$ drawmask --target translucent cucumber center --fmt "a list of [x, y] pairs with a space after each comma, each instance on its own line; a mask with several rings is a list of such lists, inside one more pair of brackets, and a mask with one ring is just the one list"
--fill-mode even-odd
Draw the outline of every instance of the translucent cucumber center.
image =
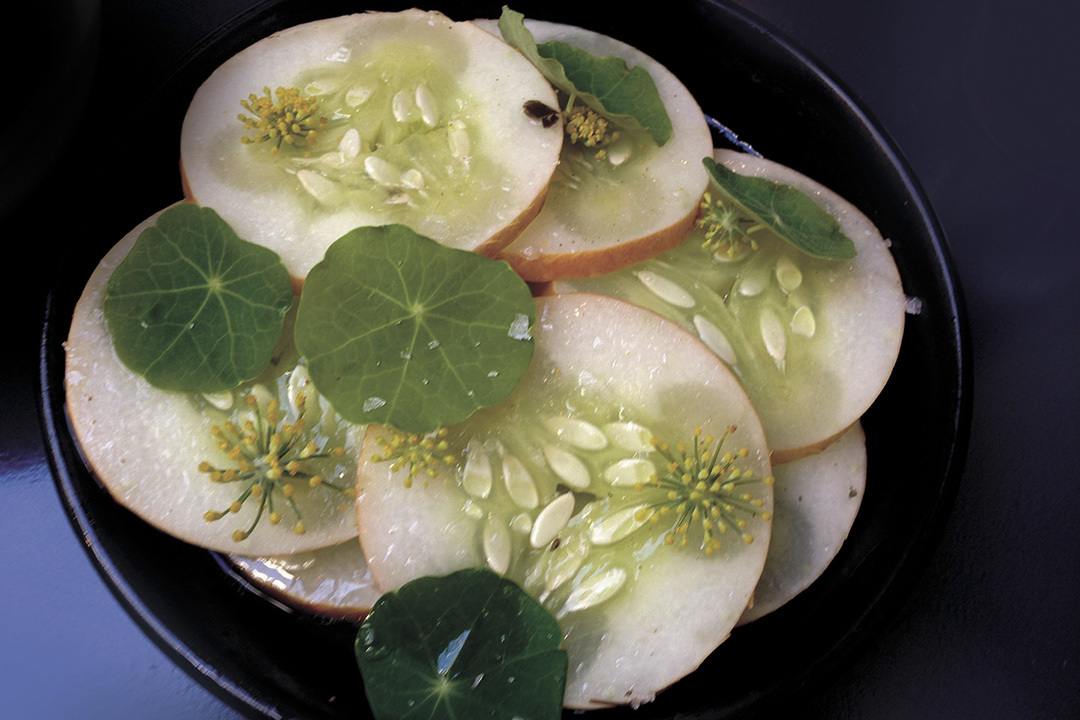
[[559, 618], [600, 607], [634, 583], [644, 560], [660, 552], [700, 552], [710, 556], [726, 556], [752, 540], [750, 521], [761, 512], [760, 479], [742, 467], [744, 455], [725, 438], [698, 437], [674, 439], [669, 447], [658, 440], [665, 424], [661, 418], [634, 419], [634, 413], [584, 393], [569, 394], [573, 400], [557, 402], [550, 398], [568, 396], [550, 387], [523, 396], [512, 417], [484, 415], [441, 433], [437, 450], [428, 439], [415, 437], [391, 450], [392, 441], [384, 441], [391, 459], [416, 458], [408, 446], [429, 441], [428, 449], [451, 464], [428, 482], [450, 482], [460, 489], [461, 513], [474, 521], [482, 556], [492, 569], [516, 581]]
[[494, 182], [497, 176], [491, 160], [478, 150], [483, 144], [483, 103], [465, 91], [458, 79], [466, 50], [451, 45], [436, 47], [429, 44], [400, 41], [382, 43], [360, 58], [347, 53], [296, 76], [292, 89], [318, 106], [310, 125], [317, 128], [313, 134], [301, 129], [302, 140], [286, 143], [273, 141], [270, 153], [255, 145], [251, 152], [272, 172], [285, 171], [294, 177], [291, 186], [301, 199], [314, 199], [318, 206], [330, 211], [344, 207], [375, 209], [392, 220], [416, 214], [453, 215], [462, 212], [468, 186], [481, 182]]
[[821, 382], [829, 376], [821, 355], [821, 338], [831, 319], [824, 309], [830, 288], [829, 275], [837, 270], [835, 261], [811, 259], [765, 229], [753, 234], [756, 249], [745, 249], [730, 256], [705, 248], [705, 236], [697, 229], [679, 247], [628, 269], [597, 278], [569, 281], [561, 288], [599, 292], [619, 297], [654, 310], [680, 323], [707, 344], [738, 376], [754, 397], [754, 389], [777, 395], [810, 382]]
[[569, 224], [576, 225], [595, 217], [605, 217], [610, 223], [627, 213], [625, 194], [618, 191], [620, 187], [633, 186], [640, 204], [656, 207], [649, 197], [653, 192], [648, 184], [641, 182], [641, 177], [650, 160], [658, 150], [656, 143], [644, 132], [619, 129], [615, 138], [598, 146], [591, 147], [565, 139], [559, 163], [550, 192], [551, 202]]

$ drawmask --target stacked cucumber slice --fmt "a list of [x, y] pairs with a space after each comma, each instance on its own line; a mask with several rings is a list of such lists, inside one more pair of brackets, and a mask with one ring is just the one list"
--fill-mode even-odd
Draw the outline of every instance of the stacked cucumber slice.
[[[731, 152], [715, 152], [715, 160], [738, 173], [799, 191], [834, 219], [856, 249], [853, 259], [813, 258], [756, 219], [736, 221], [743, 240], [720, 248], [699, 207], [725, 191], [710, 183], [702, 158], [714, 155], [704, 115], [687, 89], [657, 61], [612, 38], [577, 27], [528, 21], [524, 26], [546, 54], [559, 42], [647, 70], [671, 122], [663, 142], [632, 123], [595, 144], [577, 142], [574, 94], [552, 84], [490, 21], [454, 22], [440, 14], [411, 10], [327, 19], [282, 31], [239, 53], [211, 75], [192, 100], [181, 136], [183, 182], [188, 201], [214, 208], [241, 238], [277, 252], [296, 291], [334, 242], [356, 228], [399, 224], [451, 248], [499, 258], [534, 285], [536, 323], [512, 324], [510, 337], [533, 345], [533, 360], [509, 397], [452, 426], [432, 430], [351, 423], [334, 409], [333, 390], [316, 387], [292, 338], [295, 302], [267, 369], [232, 388], [201, 392], [160, 388], [121, 362], [104, 309], [115, 271], [161, 214], [138, 225], [100, 262], [76, 308], [67, 346], [67, 408], [87, 463], [115, 499], [161, 529], [195, 545], [230, 553], [236, 569], [286, 602], [317, 614], [357, 620], [381, 597], [418, 578], [480, 567], [512, 580], [557, 619], [569, 659], [565, 705], [582, 709], [646, 702], [698, 666], [735, 627], [773, 610], [807, 587], [827, 566], [851, 527], [864, 490], [867, 459], [859, 420], [889, 378], [903, 333], [905, 298], [886, 242], [859, 210], [807, 177], [775, 163]], [[207, 276], [207, 299], [221, 298], [220, 278]], [[397, 263], [403, 285], [416, 268]], [[406, 317], [432, 311], [415, 300]]]
[[312, 551], [264, 557], [229, 556], [234, 569], [263, 591], [293, 607], [324, 617], [358, 621], [366, 616], [381, 594], [375, 585], [359, 544], [354, 539]]
[[[453, 22], [439, 13], [412, 10], [399, 13], [366, 13], [314, 22], [284, 30], [245, 49], [218, 68], [196, 92], [184, 121], [181, 136], [181, 160], [188, 199], [216, 209], [242, 237], [277, 251], [294, 277], [303, 278], [333, 241], [356, 226], [403, 223], [444, 244], [491, 254], [510, 243], [541, 209], [562, 145], [561, 122], [546, 127], [521, 111], [526, 103], [556, 104], [551, 86], [518, 52], [471, 23]], [[250, 127], [237, 121], [238, 113], [251, 119]], [[295, 99], [282, 99], [291, 90]]]
[[[570, 294], [539, 300], [535, 361], [511, 398], [452, 428], [446, 440], [454, 460], [421, 487], [406, 481], [410, 467], [379, 460], [387, 443], [380, 429], [370, 430], [360, 462], [357, 506], [362, 545], [377, 586], [390, 591], [415, 578], [485, 565], [515, 580], [560, 619], [570, 660], [566, 704], [583, 708], [644, 701], [697, 666], [728, 633], [748, 603], [766, 557], [772, 500], [770, 469], [763, 431], [747, 396], [734, 377], [706, 347], [672, 323], [636, 306], [600, 296]], [[694, 467], [667, 468], [681, 444]], [[681, 481], [686, 471], [695, 474], [692, 484]]]
[[[160, 213], [141, 223], [120, 241], [97, 266], [75, 308], [66, 348], [66, 409], [88, 466], [116, 499], [150, 523], [187, 542], [225, 552], [237, 550], [234, 534], [251, 526], [260, 512], [258, 498], [248, 498], [232, 512], [228, 512], [240, 497], [237, 483], [211, 481], [246, 460], [258, 465], [269, 452], [270, 437], [303, 416], [307, 425], [302, 445], [317, 443], [319, 451], [343, 447], [342, 455], [313, 461], [320, 475], [343, 492], [315, 492], [305, 482], [295, 482], [296, 502], [304, 507], [301, 532], [295, 532], [299, 519], [285, 501], [274, 510], [264, 509], [268, 522], [272, 512], [281, 514], [281, 526], [274, 533], [258, 532], [244, 538], [246, 551], [256, 555], [301, 552], [342, 542], [357, 535], [355, 525], [341, 507], [352, 502], [345, 491], [351, 489], [362, 432], [342, 421], [311, 384], [291, 341], [291, 333], [285, 333], [269, 367], [258, 377], [233, 390], [213, 393], [182, 393], [159, 389], [124, 365], [117, 355], [102, 311], [110, 278], [144, 231], [153, 226]], [[248, 452], [231, 456], [242, 435], [255, 435], [262, 447], [259, 460]], [[208, 523], [207, 513], [227, 513], [231, 518]], [[281, 447], [280, 455], [291, 460], [292, 454]]]
[[[525, 24], [538, 42], [565, 42], [600, 57], [614, 56], [649, 72], [671, 119], [672, 135], [662, 146], [648, 139], [642, 131], [624, 131], [600, 152], [577, 144], [565, 143], [544, 209], [519, 237], [497, 256], [507, 261], [528, 281], [541, 281], [607, 272], [650, 257], [681, 242], [697, 217], [697, 205], [709, 181], [700, 159], [711, 152], [712, 140], [704, 115], [691, 93], [668, 69], [641, 51], [605, 35], [565, 24], [529, 21]], [[482, 23], [483, 27], [498, 32], [494, 22]]]
[[586, 291], [610, 294], [653, 309], [694, 333], [731, 367], [750, 394], [766, 428], [774, 462], [789, 461], [823, 449], [860, 418], [882, 389], [898, 356], [904, 325], [906, 300], [898, 272], [883, 238], [870, 221], [855, 207], [815, 181], [774, 162], [729, 151], [719, 151], [715, 159], [743, 176], [765, 178], [800, 190], [832, 215], [855, 246], [857, 255], [849, 260], [818, 259], [807, 255], [766, 229], [751, 235], [758, 249], [729, 255], [708, 248], [704, 229], [698, 228], [677, 248], [634, 266], [601, 277], [559, 280], [552, 284], [555, 292]]
[[774, 524], [764, 571], [756, 586], [752, 604], [744, 612], [738, 624], [744, 624], [768, 614], [807, 588], [828, 566], [847, 537], [860, 507], [865, 490], [867, 463], [865, 439], [861, 424], [857, 423], [838, 440], [820, 453], [774, 467]]

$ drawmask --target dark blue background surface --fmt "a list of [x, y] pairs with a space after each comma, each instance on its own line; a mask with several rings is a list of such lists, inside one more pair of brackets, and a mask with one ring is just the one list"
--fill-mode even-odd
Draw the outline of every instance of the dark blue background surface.
[[[1080, 434], [1080, 245], [1072, 218], [1080, 191], [1080, 143], [1075, 126], [1080, 55], [1073, 35], [1080, 15], [1074, 4], [1047, 0], [918, 0], [869, 3], [858, 0], [745, 0], [740, 4], [795, 40], [845, 84], [894, 139], [921, 182], [946, 232], [966, 298], [974, 358], [975, 401], [970, 447], [962, 486], [938, 549], [891, 625], [797, 708], [799, 717], [817, 718], [1070, 718], [1080, 706], [1080, 538], [1078, 474]], [[138, 173], [138, 153], [123, 145], [125, 123], [155, 121], [116, 110], [114, 137], [86, 137], [78, 110], [98, 59], [128, 63], [133, 85], [161, 77], [201, 38], [250, 4], [251, 0], [168, 2], [160, 0], [52, 0], [18, 23], [41, 51], [5, 59], [11, 100], [0, 120], [0, 210], [4, 215], [4, 244], [14, 261], [8, 277], [12, 322], [3, 366], [0, 444], [0, 716], [16, 718], [234, 718], [238, 715], [172, 664], [123, 612], [95, 571], [64, 513], [46, 465], [35, 413], [36, 354], [46, 281], [56, 252], [79, 238], [50, 238], [50, 218], [66, 210], [65, 197], [87, 181], [107, 182], [111, 173]], [[102, 166], [93, 174], [64, 162], [72, 142], [97, 147]], [[913, 472], [917, 472], [919, 447], [911, 447]]]

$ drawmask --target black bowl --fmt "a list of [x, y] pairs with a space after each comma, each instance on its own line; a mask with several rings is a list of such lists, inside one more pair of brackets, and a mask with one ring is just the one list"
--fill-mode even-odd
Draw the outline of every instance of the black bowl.
[[[601, 718], [722, 718], [753, 715], [795, 698], [856, 653], [893, 614], [924, 565], [952, 503], [966, 451], [971, 401], [969, 354], [961, 296], [942, 233], [916, 180], [883, 130], [823, 68], [760, 21], [724, 3], [670, 0], [660, 16], [620, 11], [610, 3], [578, 3], [571, 12], [550, 3], [522, 2], [514, 6], [528, 17], [580, 24], [629, 42], [663, 62], [684, 81], [705, 110], [765, 157], [788, 165], [834, 189], [866, 213], [890, 242], [908, 295], [918, 300], [919, 312], [909, 315], [899, 361], [886, 388], [864, 419], [869, 459], [867, 489], [859, 517], [839, 555], [815, 584], [777, 612], [739, 629], [693, 674], [636, 711], [624, 708], [594, 713]], [[42, 416], [57, 486], [75, 526], [108, 584], [143, 629], [179, 664], [238, 709], [252, 717], [357, 718], [370, 717], [352, 650], [356, 626], [297, 613], [257, 593], [232, 574], [221, 558], [161, 534], [112, 501], [85, 466], [65, 419], [62, 346], [80, 290], [105, 250], [145, 217], [181, 197], [177, 163], [181, 120], [192, 93], [219, 63], [271, 31], [313, 19], [358, 11], [352, 3], [279, 0], [262, 3], [225, 24], [201, 42], [164, 78], [143, 77], [130, 57], [102, 64], [92, 119], [107, 139], [115, 130], [110, 102], [143, 109], [124, 143], [141, 149], [138, 168], [127, 167], [106, 187], [87, 174], [84, 212], [67, 221], [74, 241], [50, 292], [41, 347]], [[436, 3], [455, 19], [498, 16], [497, 3]], [[109, 148], [83, 149], [88, 164], [107, 156]]]

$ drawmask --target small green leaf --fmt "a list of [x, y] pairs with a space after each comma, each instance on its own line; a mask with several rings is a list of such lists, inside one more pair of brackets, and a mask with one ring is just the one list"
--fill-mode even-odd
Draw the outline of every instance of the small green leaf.
[[295, 327], [296, 346], [307, 359], [309, 373], [316, 387], [342, 416], [355, 423], [384, 422], [407, 432], [425, 432], [466, 419], [478, 409], [497, 403], [509, 395], [530, 363], [534, 346], [529, 332], [537, 313], [528, 287], [505, 262], [493, 261], [478, 254], [446, 247], [401, 225], [356, 228], [335, 242], [306, 278]]
[[671, 137], [672, 125], [652, 77], [640, 65], [630, 69], [622, 58], [611, 56], [598, 58], [587, 52], [566, 43], [555, 41], [537, 44], [531, 32], [525, 27], [523, 15], [504, 6], [498, 25], [504, 40], [517, 49], [538, 68], [555, 87], [573, 98], [579, 99], [605, 117], [624, 127], [637, 127], [648, 132], [658, 145], [664, 145]]
[[166, 390], [192, 392], [221, 392], [257, 376], [268, 364], [282, 331], [285, 315], [294, 300], [289, 275], [275, 252], [243, 240], [211, 209], [184, 202], [162, 212], [154, 225], [144, 231], [109, 279], [104, 304], [104, 314], [117, 354], [123, 363], [154, 386]]
[[756, 221], [772, 229], [776, 234], [811, 256], [826, 259], [845, 259], [855, 257], [856, 251], [854, 244], [844, 233], [836, 219], [796, 188], [764, 178], [743, 176], [707, 157], [702, 160], [715, 184]]
[[568, 662], [566, 652], [560, 649], [562, 633], [554, 617], [513, 583], [485, 569], [467, 569], [442, 577], [421, 577], [380, 598], [360, 628], [354, 648], [370, 705], [376, 719], [407, 718], [471, 720], [558, 719], [561, 713]]

